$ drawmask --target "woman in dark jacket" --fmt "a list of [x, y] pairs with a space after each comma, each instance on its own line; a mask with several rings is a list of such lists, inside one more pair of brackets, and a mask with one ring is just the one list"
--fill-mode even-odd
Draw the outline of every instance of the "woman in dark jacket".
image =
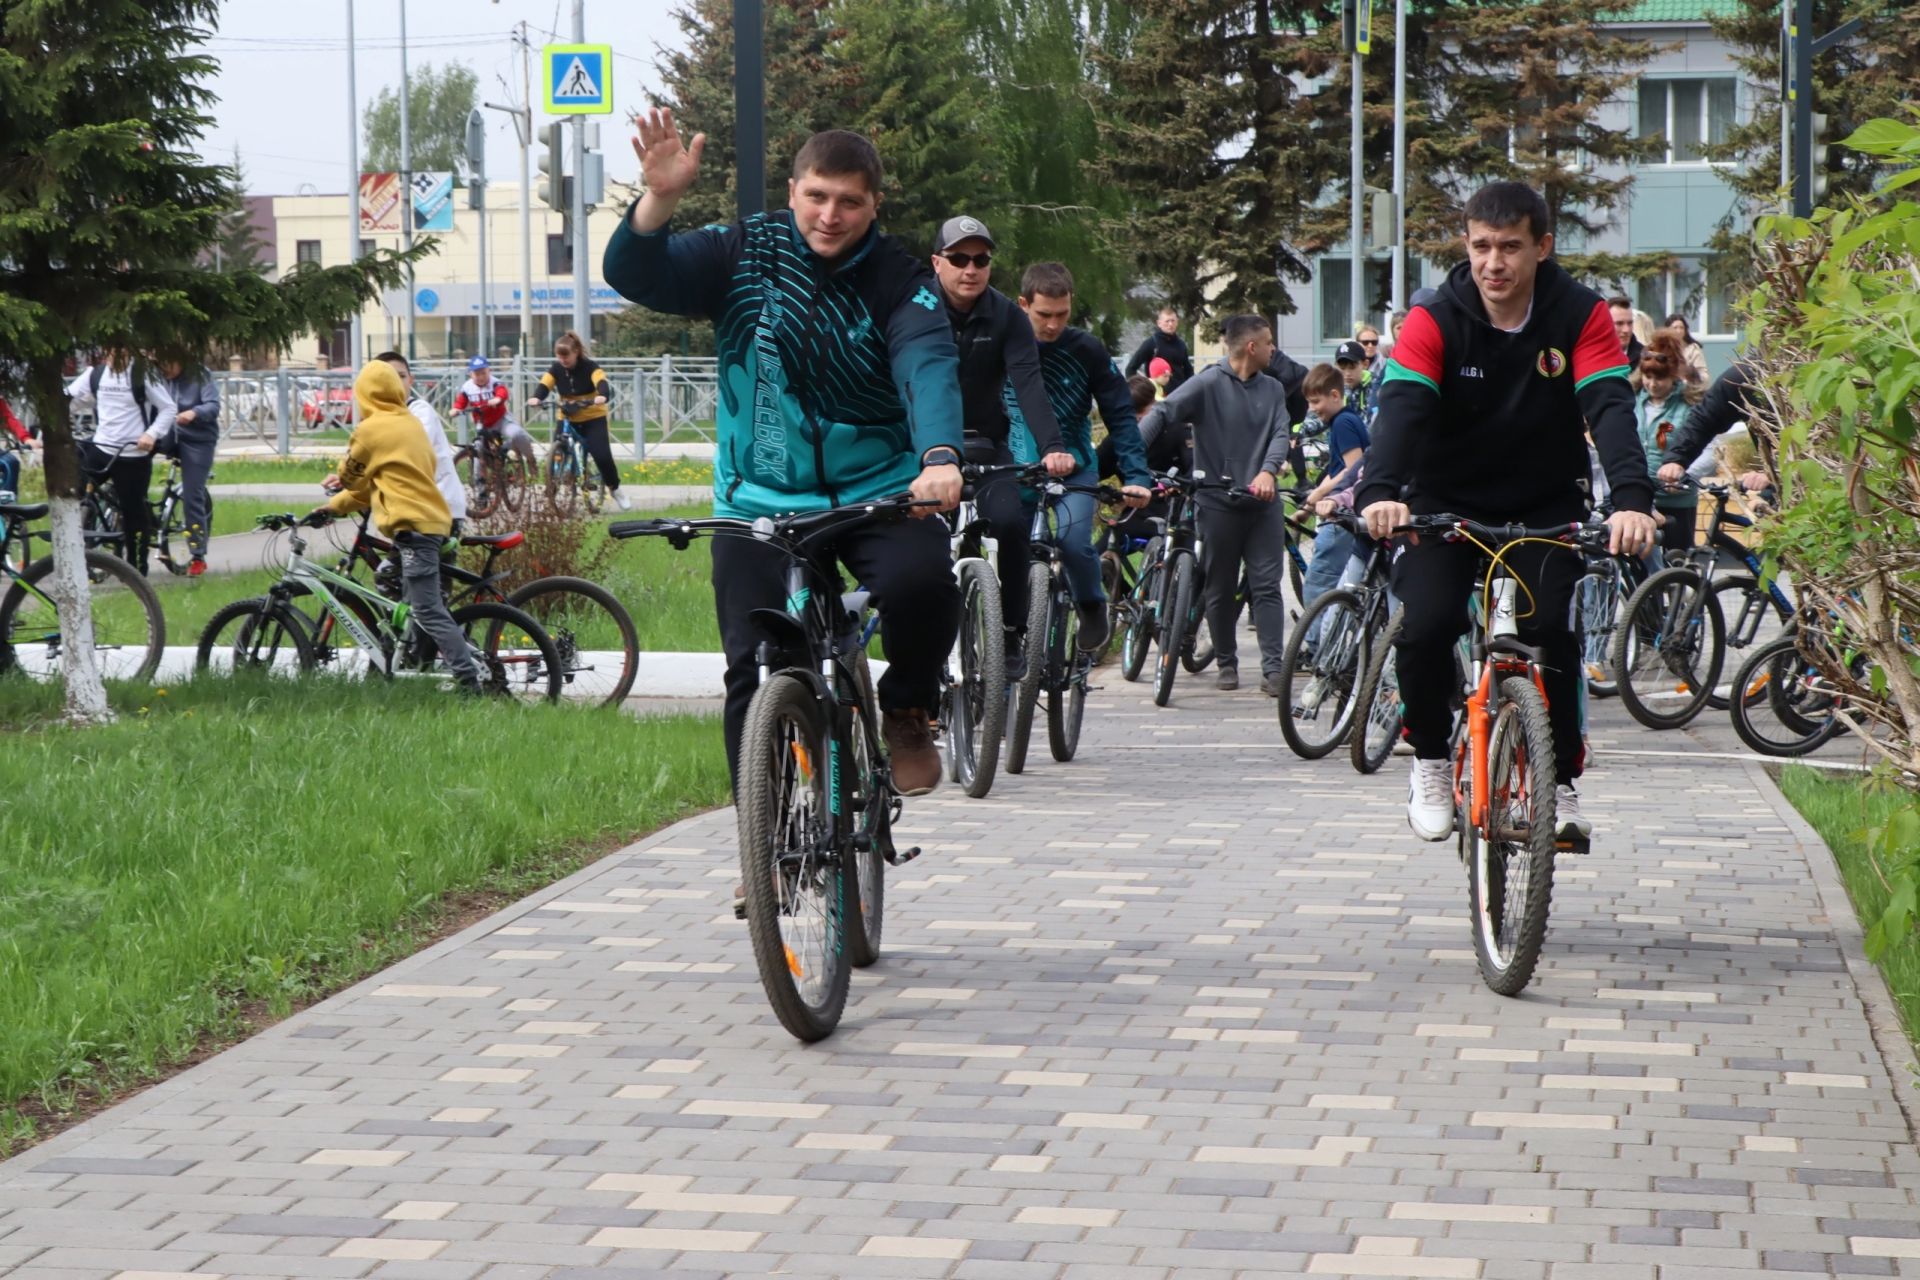
[[562, 412], [586, 446], [614, 503], [622, 510], [631, 510], [631, 502], [620, 490], [620, 476], [612, 455], [609, 429], [612, 386], [602, 369], [588, 356], [583, 340], [570, 330], [555, 341], [555, 361], [541, 378], [527, 405], [529, 413], [543, 405], [550, 392], [559, 393]]

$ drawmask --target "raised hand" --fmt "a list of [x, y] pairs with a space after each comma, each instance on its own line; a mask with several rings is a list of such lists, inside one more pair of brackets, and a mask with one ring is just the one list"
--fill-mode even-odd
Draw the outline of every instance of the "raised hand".
[[671, 108], [652, 108], [635, 116], [637, 132], [632, 144], [641, 165], [642, 177], [648, 193], [662, 200], [676, 199], [694, 184], [706, 141], [705, 134], [695, 134], [689, 146], [684, 147]]

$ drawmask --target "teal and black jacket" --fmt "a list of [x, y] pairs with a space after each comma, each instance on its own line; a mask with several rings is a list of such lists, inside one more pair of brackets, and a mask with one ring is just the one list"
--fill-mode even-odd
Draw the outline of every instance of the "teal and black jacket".
[[[1152, 484], [1145, 451], [1133, 408], [1130, 391], [1104, 346], [1093, 334], [1068, 326], [1053, 343], [1037, 343], [1046, 394], [1065, 445], [1084, 469], [1098, 465], [1091, 434], [1090, 410], [1096, 401], [1114, 448], [1122, 483], [1145, 487]], [[1010, 387], [1004, 399], [1012, 422], [1011, 447], [1015, 459], [1022, 462], [1036, 462], [1041, 454]]]
[[755, 215], [731, 226], [641, 235], [630, 230], [631, 207], [604, 251], [603, 276], [623, 296], [655, 311], [710, 319], [716, 327], [720, 372], [714, 490], [716, 515], [744, 518], [851, 504], [905, 491], [921, 470], [921, 457], [935, 446], [964, 447], [957, 353], [935, 279], [929, 268], [875, 228], [847, 255], [830, 263], [810, 251], [787, 210]]

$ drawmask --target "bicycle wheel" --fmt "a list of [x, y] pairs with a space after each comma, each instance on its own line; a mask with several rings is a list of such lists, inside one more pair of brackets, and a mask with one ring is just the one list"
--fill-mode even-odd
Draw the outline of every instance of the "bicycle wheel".
[[948, 686], [943, 728], [947, 741], [950, 777], [972, 797], [981, 798], [989, 793], [996, 773], [1008, 709], [1004, 630], [998, 582], [992, 566], [983, 560], [967, 559], [959, 567], [964, 616], [950, 665], [955, 677]]
[[527, 613], [548, 633], [558, 654], [566, 693], [597, 706], [618, 706], [625, 700], [636, 678], [639, 653], [637, 630], [629, 613], [613, 595], [597, 584], [577, 577], [554, 576], [533, 580], [509, 594], [506, 603]]
[[1735, 732], [1752, 751], [1772, 757], [1793, 758], [1810, 754], [1846, 730], [1836, 713], [1836, 701], [1815, 667], [1799, 653], [1797, 637], [1785, 634], [1755, 649], [1745, 660], [1729, 687], [1745, 694], [1731, 700], [1730, 713]]
[[272, 675], [297, 675], [312, 670], [315, 664], [314, 649], [304, 616], [288, 605], [265, 596], [232, 602], [214, 613], [196, 641], [196, 671], [255, 672]]
[[1115, 646], [1124, 623], [1124, 597], [1122, 589], [1124, 580], [1118, 555], [1113, 551], [1102, 552], [1100, 560], [1102, 586], [1108, 605], [1108, 636], [1090, 656], [1090, 665], [1097, 666], [1106, 661]]
[[852, 687], [843, 686], [836, 692], [852, 709], [850, 768], [840, 772], [840, 812], [852, 815], [857, 827], [852, 856], [855, 874], [851, 878], [850, 911], [846, 928], [849, 954], [853, 967], [868, 967], [880, 958], [882, 943], [886, 860], [891, 851], [891, 789], [887, 780], [889, 767], [876, 719], [877, 707], [867, 654], [863, 650], [854, 654]]
[[171, 575], [184, 575], [187, 571], [189, 557], [183, 555], [176, 558], [175, 549], [186, 550], [187, 534], [183, 503], [175, 493], [171, 502], [164, 498], [152, 518], [151, 550]]
[[1071, 762], [1076, 752], [1084, 717], [1087, 673], [1090, 667], [1089, 655], [1081, 654], [1077, 643], [1079, 627], [1077, 613], [1070, 603], [1062, 602], [1057, 610], [1060, 621], [1056, 628], [1058, 634], [1051, 643], [1053, 668], [1066, 682], [1066, 688], [1053, 687], [1048, 690], [1048, 731], [1050, 752], [1057, 762]]
[[544, 486], [548, 502], [556, 511], [571, 512], [576, 505], [579, 497], [578, 483], [579, 477], [578, 464], [568, 441], [560, 437], [553, 442], [546, 462]]
[[[1321, 759], [1340, 745], [1352, 726], [1362, 653], [1360, 626], [1363, 604], [1357, 592], [1339, 588], [1319, 596], [1292, 627], [1283, 655], [1280, 683], [1283, 693], [1277, 704], [1281, 732], [1291, 750], [1302, 759]], [[1318, 646], [1303, 658], [1306, 636], [1317, 620], [1320, 628]]]
[[[480, 662], [482, 686], [487, 693], [530, 701], [558, 702], [564, 683], [564, 668], [554, 642], [536, 620], [518, 608], [493, 602], [467, 604], [451, 613]], [[434, 662], [430, 669], [443, 675], [447, 674], [443, 662]]]
[[1618, 687], [1613, 660], [1614, 636], [1618, 626], [1622, 603], [1619, 575], [1616, 567], [1592, 568], [1578, 583], [1574, 597], [1575, 625], [1580, 636], [1583, 673], [1589, 696], [1602, 698], [1616, 696]]
[[[1761, 587], [1751, 573], [1735, 573], [1713, 578], [1711, 590], [1723, 621], [1724, 635], [1722, 674], [1728, 673], [1743, 665], [1747, 656], [1759, 646], [1770, 643], [1791, 628], [1791, 615]], [[1710, 692], [1707, 701], [1709, 707], [1718, 710], [1728, 710], [1731, 689], [1741, 687], [1736, 683], [1715, 686]]]
[[1623, 621], [1614, 635], [1613, 666], [1624, 706], [1639, 723], [1656, 730], [1675, 729], [1689, 723], [1705, 705], [1722, 664], [1724, 628], [1718, 604], [1711, 593], [1703, 591], [1700, 574], [1691, 567], [1679, 566], [1651, 575], [1629, 598], [1621, 613]]
[[464, 461], [465, 480], [468, 490], [468, 518], [473, 521], [483, 520], [493, 514], [500, 504], [500, 494], [492, 469], [476, 444], [467, 451]]
[[1295, 600], [1305, 607], [1304, 585], [1305, 567], [1311, 558], [1310, 553], [1315, 544], [1310, 540], [1302, 541], [1297, 534], [1289, 530], [1286, 546], [1287, 575]]
[[1029, 569], [1029, 612], [1027, 632], [1027, 673], [1017, 685], [1010, 685], [1008, 692], [1013, 704], [1008, 733], [1006, 767], [1009, 774], [1018, 774], [1024, 771], [1040, 685], [1045, 669], [1053, 596], [1050, 566], [1044, 561], [1035, 561]]
[[1130, 599], [1127, 626], [1122, 638], [1121, 659], [1121, 676], [1128, 682], [1137, 682], [1144, 668], [1149, 650], [1155, 639], [1155, 610], [1164, 573], [1163, 565], [1156, 556], [1145, 570]]
[[1177, 551], [1171, 559], [1168, 570], [1167, 587], [1163, 598], [1158, 665], [1153, 698], [1155, 705], [1163, 707], [1168, 705], [1181, 658], [1191, 639], [1197, 574], [1193, 557], [1187, 552]]
[[[1517, 995], [1531, 980], [1545, 937], [1550, 907], [1555, 843], [1555, 779], [1552, 740], [1545, 702], [1529, 679], [1511, 676], [1500, 679], [1488, 750], [1488, 805], [1484, 829], [1467, 828], [1470, 907], [1476, 956], [1483, 981], [1493, 992]], [[1471, 784], [1468, 780], [1466, 812], [1472, 812]]]
[[519, 511], [531, 484], [531, 480], [528, 465], [519, 453], [507, 450], [499, 460], [496, 483], [499, 488], [501, 504], [510, 512]]
[[[161, 660], [166, 640], [165, 619], [159, 600], [145, 579], [125, 561], [100, 550], [84, 552], [85, 578], [90, 601], [96, 662], [105, 679], [146, 681], [153, 676]], [[16, 670], [37, 679], [54, 679], [64, 672], [63, 637], [51, 591], [53, 559], [49, 556], [30, 562], [9, 584], [0, 602], [0, 672]]]
[[776, 673], [763, 683], [751, 703], [740, 742], [737, 796], [738, 831], [747, 923], [760, 980], [780, 1024], [801, 1041], [816, 1041], [833, 1032], [845, 1007], [851, 974], [843, 930], [853, 908], [841, 851], [835, 847], [828, 792], [829, 739], [808, 686], [792, 674]]
[[1401, 736], [1403, 711], [1399, 690], [1395, 644], [1402, 628], [1402, 612], [1396, 609], [1383, 631], [1372, 639], [1366, 667], [1355, 693], [1354, 725], [1349, 735], [1350, 760], [1355, 770], [1363, 774], [1373, 774], [1383, 765]]

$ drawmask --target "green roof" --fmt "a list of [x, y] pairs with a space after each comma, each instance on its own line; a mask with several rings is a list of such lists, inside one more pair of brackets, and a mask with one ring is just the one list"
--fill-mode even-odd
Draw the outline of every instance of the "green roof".
[[1607, 21], [1632, 23], [1703, 22], [1710, 16], [1730, 14], [1737, 9], [1737, 0], [1640, 0], [1623, 14]]

